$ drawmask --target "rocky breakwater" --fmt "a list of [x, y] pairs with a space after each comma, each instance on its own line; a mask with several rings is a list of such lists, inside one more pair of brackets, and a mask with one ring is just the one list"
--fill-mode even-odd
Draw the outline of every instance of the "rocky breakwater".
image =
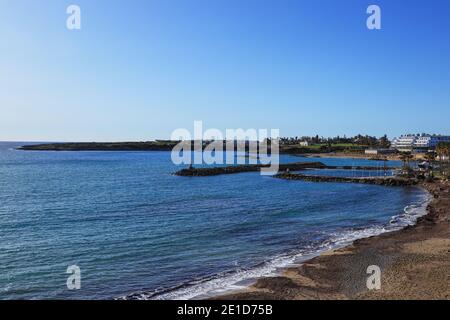
[[[269, 165], [254, 164], [256, 165], [241, 165], [220, 167], [188, 168], [180, 170], [174, 173], [175, 175], [182, 176], [212, 176], [226, 174], [233, 174], [247, 172], [256, 172], [263, 168], [270, 168]], [[328, 167], [320, 162], [297, 162], [299, 163], [280, 164], [278, 169], [283, 172], [290, 171], [297, 171], [311, 169], [324, 169]]]
[[379, 185], [390, 186], [410, 186], [417, 185], [420, 181], [414, 178], [390, 177], [346, 177], [324, 176], [318, 176], [306, 175], [289, 173], [285, 173], [287, 172], [276, 175], [275, 177], [280, 179], [291, 180], [297, 180], [313, 182], [329, 182], [352, 183], [358, 183]]

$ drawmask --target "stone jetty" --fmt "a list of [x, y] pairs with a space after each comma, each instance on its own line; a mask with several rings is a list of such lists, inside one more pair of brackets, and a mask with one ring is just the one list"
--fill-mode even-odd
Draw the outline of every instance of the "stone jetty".
[[274, 176], [276, 178], [288, 180], [297, 180], [313, 182], [328, 182], [351, 183], [358, 183], [379, 185], [390, 186], [410, 186], [417, 185], [420, 181], [414, 178], [390, 177], [346, 177], [324, 176], [318, 176], [308, 175], [289, 173], [282, 173]]
[[[269, 168], [269, 165], [253, 164], [255, 165], [240, 165], [220, 167], [213, 167], [193, 168], [193, 167], [180, 170], [174, 173], [175, 175], [182, 176], [210, 176], [226, 174], [233, 174], [247, 172], [254, 172], [258, 171], [262, 168]], [[279, 172], [292, 172], [313, 169], [352, 170], [377, 171], [381, 171], [385, 168], [370, 166], [330, 166], [326, 165], [321, 162], [297, 162], [295, 163], [279, 164]], [[396, 168], [387, 168], [388, 171]]]
[[[263, 168], [269, 168], [269, 165], [256, 164], [254, 165], [240, 165], [220, 167], [189, 168], [180, 170], [174, 173], [175, 175], [182, 176], [212, 176], [226, 174], [233, 174], [247, 172], [256, 172]], [[309, 169], [324, 169], [328, 167], [320, 162], [296, 162], [298, 163], [280, 164], [279, 167], [279, 171], [297, 171]]]

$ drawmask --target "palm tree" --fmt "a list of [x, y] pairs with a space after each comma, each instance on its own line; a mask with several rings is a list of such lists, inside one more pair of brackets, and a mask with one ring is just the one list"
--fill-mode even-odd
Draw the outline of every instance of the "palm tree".
[[450, 143], [448, 142], [445, 143], [439, 143], [436, 149], [436, 153], [437, 153], [439, 159], [441, 172], [444, 178], [446, 178], [448, 174], [446, 171], [448, 171], [448, 165], [445, 166], [447, 168], [444, 170], [444, 167], [443, 163], [446, 158], [448, 162], [448, 160], [450, 156]]
[[434, 151], [432, 151], [425, 154], [425, 159], [427, 160], [428, 164], [427, 173], [428, 171], [428, 175], [431, 179], [433, 176], [433, 170], [432, 172], [434, 162], [436, 157], [436, 152]]
[[436, 149], [436, 153], [437, 153], [441, 160], [443, 160], [444, 157], [448, 157], [450, 152], [450, 143], [439, 143]]
[[411, 152], [403, 152], [400, 156], [401, 161], [402, 159], [403, 165], [403, 171], [404, 173], [409, 175], [411, 173], [411, 169], [410, 164], [411, 159], [413, 159], [413, 154], [412, 156]]

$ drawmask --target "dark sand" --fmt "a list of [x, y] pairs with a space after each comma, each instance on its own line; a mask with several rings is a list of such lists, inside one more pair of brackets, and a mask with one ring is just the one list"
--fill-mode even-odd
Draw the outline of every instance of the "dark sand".
[[[317, 299], [450, 299], [450, 183], [446, 183], [424, 183], [423, 185], [434, 197], [428, 207], [428, 214], [418, 220], [417, 224], [399, 231], [387, 233], [374, 237], [358, 240], [348, 247], [327, 252], [304, 263], [298, 267], [287, 268], [280, 277], [261, 278], [253, 285], [244, 291], [221, 296], [215, 299], [242, 299], [246, 300], [259, 299], [292, 300]], [[381, 290], [371, 290], [367, 289], [366, 283], [369, 276], [366, 272], [369, 265], [378, 265], [381, 270]]]

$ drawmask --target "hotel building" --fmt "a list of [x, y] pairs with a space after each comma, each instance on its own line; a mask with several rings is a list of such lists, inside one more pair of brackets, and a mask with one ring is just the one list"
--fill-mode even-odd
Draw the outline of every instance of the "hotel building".
[[435, 149], [438, 144], [442, 142], [450, 142], [450, 136], [432, 135], [427, 135], [424, 134], [420, 135], [404, 135], [400, 137], [393, 140], [391, 147], [399, 151], [404, 152], [413, 152], [411, 151], [420, 152], [425, 152]]

